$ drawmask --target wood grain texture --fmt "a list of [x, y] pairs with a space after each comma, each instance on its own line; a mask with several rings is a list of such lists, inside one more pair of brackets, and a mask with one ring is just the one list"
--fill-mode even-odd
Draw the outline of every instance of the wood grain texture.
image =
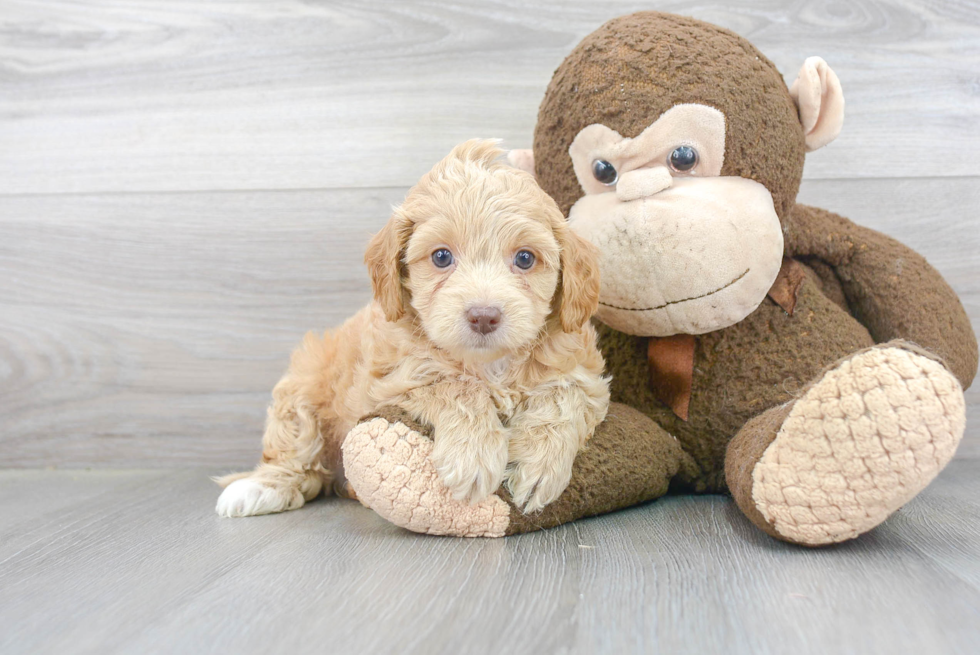
[[525, 2], [498, 0], [362, 2], [141, 0], [0, 0], [0, 467], [102, 467], [95, 471], [0, 471], [0, 652], [477, 653], [972, 653], [980, 636], [980, 386], [968, 392], [968, 436], [954, 461], [927, 490], [875, 531], [841, 547], [808, 551], [772, 541], [746, 522], [728, 498], [676, 497], [537, 534], [492, 541], [430, 538], [403, 532], [354, 502], [323, 499], [298, 512], [245, 520], [221, 520], [212, 512], [218, 491], [198, 465], [230, 470], [254, 464], [270, 390], [303, 332], [336, 325], [370, 299], [362, 249], [409, 186], [455, 143], [476, 136], [501, 136], [509, 147], [529, 146], [539, 101], [555, 67], [579, 40], [611, 17], [642, 9], [676, 11], [728, 27], [752, 40], [791, 81], [806, 56], [821, 54], [841, 77], [848, 104], [844, 132], [833, 145], [809, 156], [800, 198], [892, 235], [920, 251], [948, 278], [980, 328], [980, 3], [957, 0], [739, 0], [723, 3], [673, 0]]
[[361, 259], [368, 236], [386, 221], [392, 201], [399, 201], [405, 190], [335, 191], [331, 192], [21, 197], [0, 199], [0, 296], [4, 310], [0, 316], [0, 412], [5, 466], [70, 465], [161, 466], [198, 461], [240, 465], [254, 459], [270, 389], [287, 364], [289, 353], [305, 332], [335, 326], [370, 299], [370, 285]]
[[[370, 299], [370, 284], [361, 260], [368, 235], [385, 223], [390, 207], [404, 196], [405, 188], [371, 190], [26, 196], [0, 197], [0, 448], [4, 466], [27, 467], [61, 466], [169, 467], [174, 465], [248, 467], [257, 459], [265, 405], [291, 350], [305, 332], [336, 326]], [[980, 325], [980, 236], [975, 216], [980, 190], [974, 178], [934, 178], [913, 180], [807, 181], [800, 200], [822, 205], [896, 237], [923, 253], [946, 277], [962, 297], [976, 325]], [[968, 391], [970, 423], [961, 456], [980, 455], [980, 386]]]
[[549, 531], [498, 540], [469, 540], [420, 536], [400, 530], [353, 501], [320, 500], [297, 512], [249, 519], [219, 519], [212, 510], [218, 491], [202, 471], [0, 471], [0, 649], [4, 654], [69, 652], [74, 653], [616, 653], [972, 653], [980, 634], [980, 500], [980, 461], [954, 461], [933, 485], [875, 531], [841, 546], [811, 551], [774, 541], [749, 524], [725, 497], [671, 497], [609, 516], [580, 521]]
[[961, 0], [736, 1], [723, 3], [681, 0], [522, 2], [515, 0], [457, 0], [453, 2], [358, 2], [138, 0], [41, 3], [24, 0], [1, 0], [0, 19], [0, 194], [409, 186], [455, 143], [474, 136], [501, 137], [513, 147], [529, 146], [539, 102], [554, 69], [579, 40], [611, 17], [646, 8], [688, 14], [732, 29], [754, 42], [792, 82], [806, 56], [822, 55], [840, 75], [847, 100], [847, 120], [840, 140], [810, 158], [806, 173], [811, 179], [975, 175], [980, 171], [980, 101], [977, 72], [980, 59], [980, 6]]

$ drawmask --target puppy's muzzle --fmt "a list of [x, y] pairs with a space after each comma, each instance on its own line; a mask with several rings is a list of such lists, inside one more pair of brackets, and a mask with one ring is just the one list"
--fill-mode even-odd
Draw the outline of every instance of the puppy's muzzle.
[[489, 334], [496, 330], [499, 325], [501, 317], [501, 313], [499, 309], [492, 307], [480, 306], [471, 308], [467, 311], [466, 316], [470, 327], [473, 331], [483, 335]]

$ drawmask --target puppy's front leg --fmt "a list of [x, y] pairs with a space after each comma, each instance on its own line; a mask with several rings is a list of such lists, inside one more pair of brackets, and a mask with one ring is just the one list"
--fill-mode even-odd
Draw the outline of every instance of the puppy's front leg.
[[604, 402], [577, 386], [548, 387], [530, 396], [510, 422], [510, 438], [509, 449], [511, 464], [507, 472], [507, 487], [511, 494], [514, 504], [527, 513], [539, 510], [558, 498], [569, 484], [576, 455], [593, 433], [596, 426], [604, 417], [608, 399], [607, 391]]
[[498, 416], [496, 407], [487, 391], [479, 386], [458, 381], [433, 384], [414, 390], [404, 404], [406, 410], [432, 424], [434, 442], [431, 460], [444, 484], [450, 489], [456, 499], [476, 504], [500, 488], [508, 458], [508, 435]]

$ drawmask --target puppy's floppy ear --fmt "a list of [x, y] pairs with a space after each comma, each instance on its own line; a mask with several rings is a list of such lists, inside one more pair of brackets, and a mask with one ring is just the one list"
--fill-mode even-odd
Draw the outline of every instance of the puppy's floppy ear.
[[581, 329], [597, 310], [600, 290], [600, 282], [598, 262], [598, 251], [595, 246], [571, 230], [563, 220], [561, 225], [555, 232], [559, 242], [561, 266], [561, 283], [559, 317], [563, 332], [575, 332]]
[[372, 237], [367, 248], [364, 261], [369, 270], [375, 300], [380, 304], [388, 321], [396, 321], [404, 315], [407, 302], [406, 293], [402, 280], [403, 252], [413, 229], [413, 224], [396, 209], [392, 217], [382, 229]]

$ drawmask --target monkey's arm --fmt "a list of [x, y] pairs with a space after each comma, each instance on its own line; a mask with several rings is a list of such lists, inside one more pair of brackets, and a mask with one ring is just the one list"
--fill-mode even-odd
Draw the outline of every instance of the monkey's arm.
[[627, 406], [613, 403], [586, 448], [579, 451], [574, 463], [571, 482], [559, 498], [539, 512], [524, 515], [504, 489], [475, 504], [454, 499], [450, 490], [444, 486], [432, 463], [433, 433], [431, 426], [416, 421], [399, 407], [387, 406], [362, 419], [347, 436], [343, 444], [343, 466], [353, 492], [360, 501], [391, 522], [416, 532], [444, 535], [498, 537], [553, 527], [587, 516], [603, 514], [655, 499], [665, 494], [671, 485], [689, 489], [701, 473], [692, 457], [682, 449], [678, 440], [647, 416]]
[[940, 356], [966, 389], [977, 372], [978, 344], [969, 319], [957, 295], [937, 271], [918, 253], [883, 234], [855, 224], [849, 220], [826, 210], [797, 204], [784, 223], [785, 249], [787, 255], [800, 258], [816, 257], [832, 266], [843, 288], [851, 312], [869, 331], [877, 343], [899, 338], [913, 342]]

